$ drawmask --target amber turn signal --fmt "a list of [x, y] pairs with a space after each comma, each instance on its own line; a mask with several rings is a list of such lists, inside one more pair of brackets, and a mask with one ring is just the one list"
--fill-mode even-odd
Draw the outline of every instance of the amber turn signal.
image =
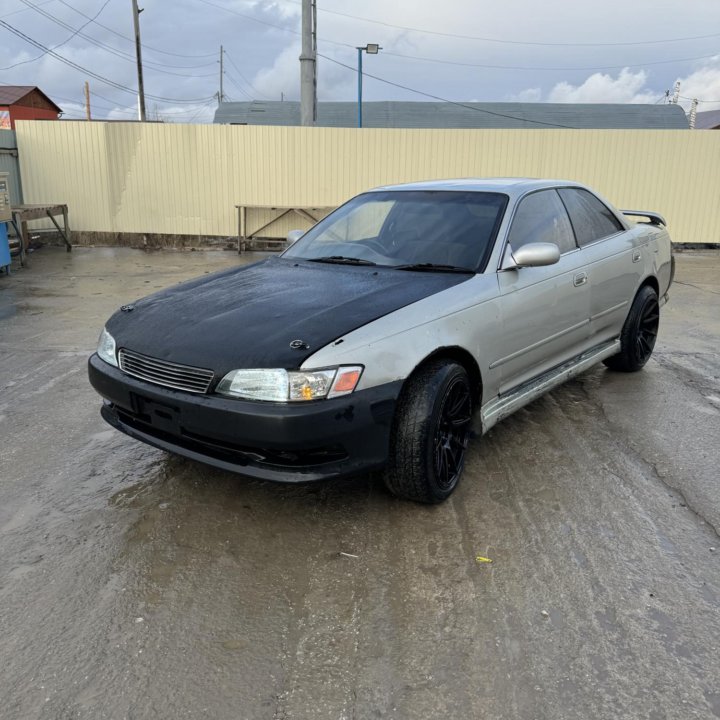
[[339, 367], [334, 383], [327, 397], [332, 397], [347, 394], [353, 392], [359, 381], [363, 368], [359, 366]]

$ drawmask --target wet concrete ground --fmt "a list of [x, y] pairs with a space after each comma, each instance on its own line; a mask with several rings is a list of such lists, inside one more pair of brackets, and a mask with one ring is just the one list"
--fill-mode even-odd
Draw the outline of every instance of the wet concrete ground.
[[118, 305], [182, 279], [238, 263], [234, 252], [148, 253], [132, 250], [47, 248], [31, 256], [31, 268], [0, 279], [0, 716], [4, 719], [132, 718], [299, 719], [533, 718], [537, 719], [720, 718], [720, 254], [680, 254], [671, 302], [663, 311], [660, 341], [648, 368], [636, 375], [613, 374], [600, 366], [535, 402], [471, 445], [466, 475], [456, 494], [442, 507], [423, 507], [394, 500], [371, 478], [298, 487], [255, 482], [168, 455], [114, 432], [99, 419], [99, 400], [86, 381], [85, 361], [106, 318]]

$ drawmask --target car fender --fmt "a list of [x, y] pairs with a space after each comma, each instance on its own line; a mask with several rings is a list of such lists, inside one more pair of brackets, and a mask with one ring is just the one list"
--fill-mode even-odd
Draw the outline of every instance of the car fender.
[[484, 350], [494, 333], [502, 332], [497, 277], [493, 275], [476, 275], [466, 282], [409, 305], [353, 331], [318, 350], [303, 363], [303, 369], [359, 364], [365, 367], [357, 390], [406, 379], [423, 360], [442, 348], [455, 347], [466, 351], [475, 359], [484, 381], [488, 375], [488, 362]]
[[653, 227], [653, 267], [652, 272], [657, 279], [659, 287], [659, 294], [661, 298], [667, 293], [672, 283], [674, 273], [672, 251], [672, 244], [670, 236], [667, 230], [663, 227]]
[[670, 237], [666, 229], [661, 226], [643, 224], [638, 231], [644, 247], [643, 256], [642, 270], [638, 278], [636, 293], [652, 279], [657, 288], [659, 298], [662, 299], [668, 291], [672, 280], [672, 254]]

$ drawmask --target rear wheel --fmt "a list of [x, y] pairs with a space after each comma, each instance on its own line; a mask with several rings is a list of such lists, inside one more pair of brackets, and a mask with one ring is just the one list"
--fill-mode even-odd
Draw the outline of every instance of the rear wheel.
[[620, 336], [621, 344], [620, 352], [604, 361], [605, 365], [611, 369], [624, 372], [634, 372], [639, 370], [646, 364], [652, 353], [657, 337], [659, 326], [659, 305], [657, 293], [651, 286], [644, 286], [638, 293], [634, 300]]
[[385, 485], [395, 495], [405, 499], [426, 503], [439, 503], [446, 499], [457, 486], [463, 470], [466, 449], [470, 435], [473, 400], [468, 374], [462, 366], [450, 360], [434, 360], [418, 370], [408, 381], [399, 400], [392, 434], [389, 462], [384, 474]]

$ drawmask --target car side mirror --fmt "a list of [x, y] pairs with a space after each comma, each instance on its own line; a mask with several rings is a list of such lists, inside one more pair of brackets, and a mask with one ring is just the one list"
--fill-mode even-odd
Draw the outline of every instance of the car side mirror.
[[298, 229], [288, 231], [287, 238], [287, 244], [292, 245], [304, 235], [306, 231]]
[[502, 270], [507, 270], [524, 267], [536, 267], [552, 265], [557, 263], [560, 258], [560, 252], [558, 246], [553, 243], [536, 242], [525, 244], [516, 250], [512, 250], [508, 244], [505, 256], [502, 266]]

